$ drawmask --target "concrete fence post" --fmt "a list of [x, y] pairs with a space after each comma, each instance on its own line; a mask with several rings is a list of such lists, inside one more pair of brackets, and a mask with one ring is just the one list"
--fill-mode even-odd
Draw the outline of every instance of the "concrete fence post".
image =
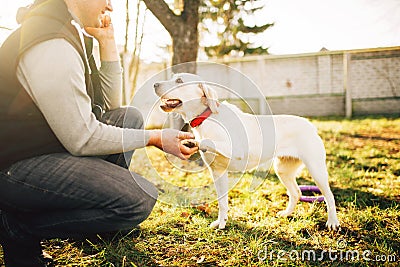
[[348, 53], [344, 53], [343, 56], [343, 83], [345, 95], [345, 114], [347, 118], [351, 118], [352, 116], [352, 96], [350, 82], [349, 70], [350, 66], [350, 54]]

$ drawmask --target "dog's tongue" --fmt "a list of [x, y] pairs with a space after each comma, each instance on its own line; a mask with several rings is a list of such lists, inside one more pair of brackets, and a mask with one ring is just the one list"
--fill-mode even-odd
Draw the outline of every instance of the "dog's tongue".
[[173, 108], [176, 107], [181, 104], [181, 101], [177, 99], [167, 99], [169, 100], [165, 101], [165, 104], [168, 106]]
[[177, 107], [181, 105], [182, 105], [182, 101], [178, 99], [163, 99], [162, 101], [162, 105], [160, 105], [161, 109], [162, 109], [166, 112], [170, 112], [174, 110]]

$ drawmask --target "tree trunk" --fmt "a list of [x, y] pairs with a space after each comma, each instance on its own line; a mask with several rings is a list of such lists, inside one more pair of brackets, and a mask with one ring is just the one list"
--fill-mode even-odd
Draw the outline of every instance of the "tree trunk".
[[[169, 33], [171, 36], [173, 43], [173, 52], [172, 63], [173, 67], [172, 71], [175, 73], [180, 72], [185, 72], [196, 73], [196, 62], [198, 50], [198, 31], [199, 15], [198, 11], [200, 3], [200, 0], [184, 0], [184, 8], [179, 16], [174, 13], [163, 0], [144, 0], [146, 5], [159, 20]], [[188, 64], [182, 64], [182, 63], [191, 62]]]
[[[198, 51], [198, 31], [199, 15], [198, 11], [200, 2], [199, 0], [184, 0], [184, 8], [180, 16], [181, 20], [179, 24], [174, 27], [174, 31], [170, 33], [172, 37], [173, 41], [173, 56], [172, 61], [173, 69], [173, 73], [184, 72], [196, 73], [196, 62]], [[191, 62], [187, 64], [179, 65], [178, 64], [189, 62]]]

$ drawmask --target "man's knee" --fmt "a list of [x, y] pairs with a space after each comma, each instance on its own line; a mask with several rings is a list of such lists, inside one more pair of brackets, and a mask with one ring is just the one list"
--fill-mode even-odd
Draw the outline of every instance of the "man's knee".
[[124, 123], [124, 128], [141, 129], [145, 128], [144, 127], [144, 121], [142, 113], [136, 108], [134, 107], [127, 107], [125, 112]]
[[156, 203], [157, 199], [152, 197], [149, 197], [148, 199], [141, 204], [139, 210], [138, 208], [138, 213], [134, 214], [135, 222], [138, 225], [149, 217]]
[[141, 189], [140, 200], [141, 198], [140, 204], [138, 207], [137, 212], [135, 212], [134, 217], [137, 217], [140, 222], [138, 222], [138, 224], [146, 219], [151, 213], [156, 203], [158, 196], [158, 191], [156, 187], [150, 182], [144, 178], [139, 175], [135, 174], [134, 175], [134, 179]]
[[120, 220], [121, 226], [121, 230], [128, 229], [129, 229], [138, 225], [148, 218], [150, 215], [156, 203], [156, 199], [152, 198], [147, 198], [149, 199], [145, 199], [139, 203], [134, 203], [134, 205], [129, 205], [123, 208], [117, 213], [118, 217], [117, 221]]
[[135, 226], [139, 224], [149, 217], [156, 203], [158, 196], [158, 192], [156, 188], [153, 184], [142, 177], [138, 175], [134, 175], [134, 179], [138, 185], [140, 189], [133, 192], [130, 195], [124, 196], [123, 202], [120, 207], [113, 211], [118, 217], [122, 219], [123, 223], [127, 223], [127, 226], [130, 227]]

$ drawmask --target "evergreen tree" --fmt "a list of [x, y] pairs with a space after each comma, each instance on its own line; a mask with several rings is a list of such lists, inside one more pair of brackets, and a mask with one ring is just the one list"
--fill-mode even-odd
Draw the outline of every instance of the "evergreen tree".
[[212, 39], [215, 43], [209, 44], [203, 42], [204, 49], [208, 56], [219, 57], [226, 55], [235, 55], [240, 56], [252, 54], [268, 54], [268, 48], [263, 48], [261, 44], [256, 42], [256, 35], [262, 33], [274, 24], [272, 23], [266, 23], [262, 25], [255, 25], [255, 16], [258, 10], [262, 9], [265, 5], [265, 1], [261, 0], [203, 0], [199, 9], [201, 23], [200, 24], [202, 36], [204, 41]]
[[[262, 33], [274, 24], [250, 25], [248, 21], [255, 16], [258, 10], [262, 9], [265, 5], [264, 0], [176, 0], [143, 0], [146, 5], [159, 20], [170, 34], [173, 42], [173, 49], [172, 66], [182, 63], [196, 61], [199, 47], [199, 28], [203, 33], [203, 39], [216, 39], [215, 43], [205, 48], [206, 53], [210, 56], [220, 57], [226, 55], [268, 54], [268, 48], [264, 48], [254, 40], [256, 35]], [[196, 64], [179, 67], [174, 68], [174, 72], [196, 72]]]

